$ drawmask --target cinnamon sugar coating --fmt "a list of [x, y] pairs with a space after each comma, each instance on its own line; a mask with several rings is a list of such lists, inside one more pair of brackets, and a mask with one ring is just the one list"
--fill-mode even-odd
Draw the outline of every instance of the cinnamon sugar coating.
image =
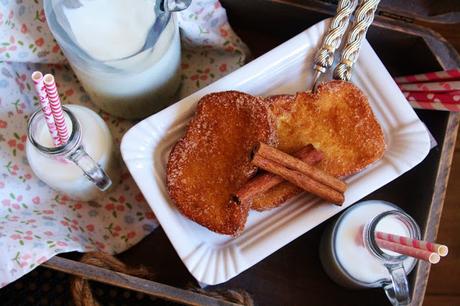
[[205, 227], [218, 233], [230, 235], [235, 235], [242, 231], [248, 215], [249, 203], [239, 204], [231, 200], [231, 195], [237, 191], [255, 173], [256, 169], [250, 162], [250, 152], [259, 141], [275, 145], [275, 137], [273, 121], [269, 115], [267, 104], [263, 99], [235, 91], [227, 91], [205, 95], [199, 102], [195, 115], [188, 126], [185, 135], [176, 144], [170, 154], [167, 166], [167, 186], [170, 197], [182, 214]]
[[[374, 115], [366, 97], [361, 90], [351, 83], [342, 81], [332, 81], [320, 85], [316, 93], [306, 92], [301, 92], [294, 96], [282, 95], [267, 98], [266, 101], [270, 106], [271, 115], [275, 118], [276, 130], [279, 142], [278, 149], [291, 153], [310, 143], [324, 154], [323, 160], [317, 164], [320, 169], [336, 177], [340, 177], [356, 173], [383, 156], [385, 148], [384, 136], [381, 128]], [[287, 182], [286, 181], [254, 199], [251, 208], [260, 211], [276, 207], [303, 191]]]

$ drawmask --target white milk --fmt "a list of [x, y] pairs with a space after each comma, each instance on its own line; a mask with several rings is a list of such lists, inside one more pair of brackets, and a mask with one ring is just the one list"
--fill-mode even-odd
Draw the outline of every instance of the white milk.
[[[34, 173], [43, 181], [52, 188], [59, 192], [67, 195], [73, 199], [86, 201], [94, 199], [102, 195], [102, 192], [90, 181], [85, 177], [82, 170], [72, 162], [59, 160], [44, 154], [34, 147], [28, 140], [26, 150], [29, 163]], [[82, 144], [86, 151], [101, 167], [111, 179], [114, 186], [119, 179], [119, 165], [114, 150], [110, 131], [105, 123], [100, 116], [93, 111], [83, 106], [71, 105], [66, 105], [79, 121], [82, 134]], [[34, 134], [37, 142], [43, 146], [48, 147], [53, 147], [52, 140], [44, 120], [42, 120]], [[69, 119], [66, 126], [70, 126]]]
[[129, 0], [80, 0], [81, 6], [77, 8], [69, 8], [63, 7], [63, 12], [70, 26], [71, 32], [71, 37], [78, 46], [99, 63], [89, 62], [76, 59], [75, 51], [63, 48], [74, 71], [92, 100], [107, 112], [125, 118], [138, 118], [145, 117], [169, 104], [178, 88], [180, 81], [180, 40], [177, 22], [173, 15], [153, 47], [133, 56], [132, 55], [142, 50], [148, 33], [155, 21], [154, 0], [133, 1]]
[[156, 18], [154, 10], [155, 1], [140, 0], [142, 1], [122, 0], [79, 0], [81, 6], [74, 8], [63, 7], [63, 11], [70, 25], [72, 32], [81, 48], [94, 58], [101, 61], [114, 60], [129, 56], [138, 51], [142, 48], [149, 30], [154, 23]]
[[[377, 287], [381, 286], [380, 281], [386, 279], [390, 279], [390, 275], [388, 269], [384, 266], [380, 260], [370, 253], [363, 243], [363, 228], [369, 221], [379, 214], [391, 210], [395, 210], [395, 207], [390, 205], [383, 201], [367, 201], [350, 208], [335, 226], [331, 227], [325, 232], [321, 246], [321, 259], [326, 272], [338, 283], [347, 287]], [[386, 217], [378, 223], [376, 230], [403, 236], [410, 236], [409, 230], [401, 221], [394, 217]], [[415, 259], [408, 257], [403, 263], [406, 273], [410, 272], [415, 263]], [[397, 255], [396, 253], [384, 250], [390, 255]]]

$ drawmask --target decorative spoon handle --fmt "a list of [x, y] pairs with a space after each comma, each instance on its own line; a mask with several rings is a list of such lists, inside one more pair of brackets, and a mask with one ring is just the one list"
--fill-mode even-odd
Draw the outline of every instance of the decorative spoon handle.
[[334, 54], [339, 45], [347, 27], [351, 16], [359, 0], [340, 0], [337, 7], [337, 13], [330, 23], [328, 31], [323, 39], [323, 43], [316, 56], [314, 63], [315, 76], [314, 77], [313, 90], [315, 91], [321, 76], [324, 72], [332, 66], [334, 59]]
[[381, 0], [361, 0], [355, 14], [355, 18], [347, 35], [346, 43], [342, 51], [340, 63], [336, 67], [334, 71], [334, 79], [338, 79], [348, 81], [350, 81], [352, 73], [352, 67], [358, 58], [360, 48], [369, 27], [372, 23], [378, 5]]

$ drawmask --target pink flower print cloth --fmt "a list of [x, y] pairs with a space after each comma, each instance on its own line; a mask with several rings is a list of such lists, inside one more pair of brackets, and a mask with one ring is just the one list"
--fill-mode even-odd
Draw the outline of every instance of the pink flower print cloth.
[[[156, 218], [124, 166], [120, 179], [120, 184], [102, 200], [90, 202], [73, 201], [55, 192], [36, 177], [28, 164], [25, 152], [27, 118], [39, 106], [30, 76], [34, 70], [55, 74], [62, 102], [84, 105], [98, 112], [108, 124], [117, 146], [123, 134], [132, 126], [131, 122], [113, 117], [101, 111], [94, 106], [78, 82], [47, 27], [41, 1], [0, 1], [0, 204], [0, 288], [19, 278], [56, 254], [73, 251], [85, 252], [98, 250], [113, 254], [122, 252], [138, 242], [158, 226]], [[195, 0], [189, 8], [178, 15], [183, 49], [182, 56], [182, 83], [180, 95], [184, 97], [236, 69], [244, 63], [248, 52], [247, 48], [235, 34], [228, 23], [225, 11], [217, 0]]]

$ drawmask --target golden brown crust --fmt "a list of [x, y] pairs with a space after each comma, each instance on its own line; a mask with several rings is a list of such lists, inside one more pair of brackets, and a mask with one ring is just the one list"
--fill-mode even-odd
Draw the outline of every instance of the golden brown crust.
[[[299, 93], [295, 96], [281, 95], [267, 99], [271, 112], [275, 119], [276, 129], [279, 143], [278, 148], [283, 151], [291, 153], [310, 143], [323, 152], [324, 158], [317, 166], [328, 173], [338, 177], [350, 175], [359, 171], [383, 156], [385, 146], [383, 133], [368, 103], [366, 96], [355, 86], [349, 82], [339, 81], [332, 81], [319, 86], [317, 93], [303, 92]], [[279, 206], [293, 196], [301, 192], [301, 189], [286, 185], [279, 186], [254, 199], [251, 208], [261, 211]]]
[[233, 91], [213, 93], [202, 98], [198, 104], [195, 116], [189, 124], [184, 137], [176, 143], [170, 154], [167, 166], [167, 185], [170, 197], [182, 213], [189, 218], [213, 231], [224, 234], [233, 235], [237, 234], [244, 228], [250, 204], [241, 205], [231, 201], [231, 194], [237, 191], [254, 173], [256, 169], [250, 162], [250, 153], [254, 145], [260, 141], [275, 144], [274, 129], [273, 123], [268, 113], [266, 102], [261, 99], [244, 93]]

